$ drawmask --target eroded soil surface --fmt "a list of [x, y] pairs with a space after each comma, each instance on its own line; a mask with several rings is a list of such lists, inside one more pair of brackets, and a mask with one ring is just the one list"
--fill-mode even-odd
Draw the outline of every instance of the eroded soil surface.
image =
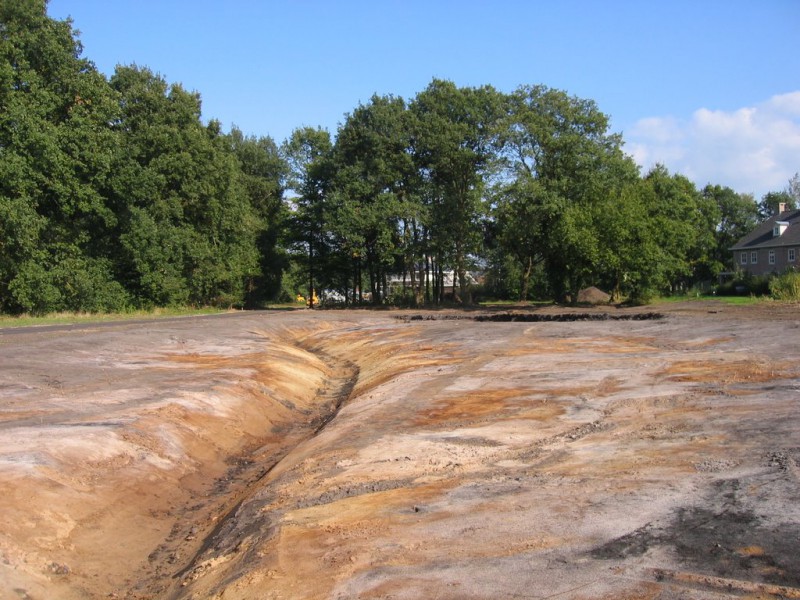
[[514, 309], [510, 318], [487, 312], [347, 311], [264, 312], [93, 326], [0, 330], [0, 599], [156, 598], [279, 599], [652, 598], [800, 598], [800, 307], [779, 305], [733, 307], [703, 302], [658, 307], [659, 314], [633, 309]]

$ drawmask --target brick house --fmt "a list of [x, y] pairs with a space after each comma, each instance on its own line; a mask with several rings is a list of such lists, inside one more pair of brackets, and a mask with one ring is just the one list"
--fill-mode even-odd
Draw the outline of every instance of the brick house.
[[763, 275], [773, 273], [780, 273], [788, 269], [797, 269], [800, 265], [800, 210], [785, 210], [785, 205], [781, 204], [779, 208], [779, 213], [759, 225], [731, 248], [736, 268], [754, 275]]

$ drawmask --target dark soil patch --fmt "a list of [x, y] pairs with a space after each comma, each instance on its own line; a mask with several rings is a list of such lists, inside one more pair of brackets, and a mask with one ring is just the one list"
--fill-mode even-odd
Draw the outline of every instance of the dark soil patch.
[[402, 316], [397, 318], [406, 321], [469, 320], [479, 322], [567, 322], [590, 321], [635, 321], [656, 320], [665, 318], [663, 314], [654, 312], [623, 314], [612, 314], [601, 312], [597, 313], [560, 313], [552, 314], [508, 313], [471, 315], [422, 315]]
[[739, 484], [738, 480], [728, 480], [717, 483], [718, 500], [725, 500], [718, 510], [695, 506], [679, 508], [665, 528], [652, 523], [594, 549], [591, 554], [594, 558], [619, 560], [643, 555], [651, 548], [666, 545], [670, 546], [681, 562], [693, 571], [719, 577], [788, 586], [800, 586], [800, 553], [797, 548], [800, 537], [800, 525], [795, 523], [767, 524], [764, 519], [750, 510], [740, 507], [734, 500]]

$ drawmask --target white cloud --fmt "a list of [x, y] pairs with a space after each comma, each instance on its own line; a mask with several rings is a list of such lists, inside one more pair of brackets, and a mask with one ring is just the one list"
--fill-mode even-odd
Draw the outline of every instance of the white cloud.
[[754, 193], [757, 200], [768, 191], [778, 191], [785, 188], [789, 179], [800, 170], [800, 91], [775, 96], [753, 107], [744, 107], [734, 111], [725, 111], [700, 108], [688, 119], [680, 119], [670, 116], [640, 119], [626, 135], [626, 150], [645, 171], [661, 162], [673, 173], [680, 173], [688, 177], [701, 187], [708, 183], [726, 185], [741, 193]]
[[790, 115], [800, 116], [800, 91], [789, 93], [772, 97], [767, 103], [769, 105], [775, 110]]

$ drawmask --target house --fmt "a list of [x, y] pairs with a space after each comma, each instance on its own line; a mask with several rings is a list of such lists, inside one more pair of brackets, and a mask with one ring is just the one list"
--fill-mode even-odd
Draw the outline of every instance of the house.
[[[411, 283], [410, 276], [406, 276], [396, 274], [388, 276], [388, 286], [387, 295], [390, 296], [397, 293], [403, 289], [411, 289]], [[453, 289], [459, 285], [457, 275], [454, 270], [450, 270], [442, 272], [442, 284], [445, 294], [452, 293]], [[479, 274], [471, 272], [466, 272], [465, 274], [468, 285], [476, 285], [480, 283], [482, 278]], [[433, 282], [427, 282], [432, 286]], [[417, 284], [420, 283], [418, 279]]]
[[781, 204], [778, 213], [755, 228], [732, 247], [736, 268], [753, 275], [763, 275], [773, 273], [780, 273], [788, 269], [797, 269], [800, 265], [800, 210], [785, 210], [785, 205]]

